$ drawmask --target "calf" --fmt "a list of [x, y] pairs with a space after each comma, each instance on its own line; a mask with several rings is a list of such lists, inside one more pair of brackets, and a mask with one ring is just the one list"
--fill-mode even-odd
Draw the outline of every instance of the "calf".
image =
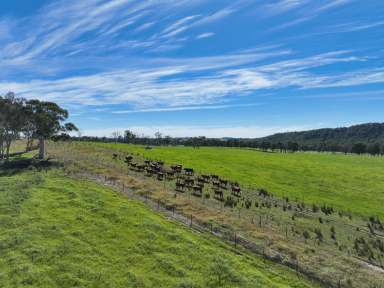
[[192, 193], [193, 195], [198, 197], [202, 197], [203, 190], [203, 186], [199, 185], [195, 185], [191, 188], [193, 188], [193, 193]]
[[146, 168], [145, 170], [146, 172], [145, 176], [149, 177], [153, 176], [154, 173], [151, 168], [147, 167]]
[[194, 179], [192, 179], [188, 178], [184, 180], [185, 186], [190, 189], [192, 189], [192, 188], [194, 185]]
[[137, 165], [136, 167], [138, 172], [144, 172], [145, 166], [146, 165], [140, 164], [142, 165]]
[[210, 175], [210, 179], [211, 177], [212, 181], [216, 181], [214, 180], [218, 181], [219, 180], [219, 176], [215, 175], [211, 174], [213, 175]]
[[233, 195], [237, 197], [241, 197], [241, 191], [240, 187], [236, 186], [233, 186], [232, 189], [232, 195]]
[[215, 197], [214, 195], [215, 199], [216, 199], [220, 201], [223, 201], [224, 199], [223, 195], [224, 195], [222, 190], [218, 189], [215, 189], [214, 191]]
[[166, 171], [166, 175], [168, 180], [172, 180], [174, 177], [175, 172], [173, 171]]
[[193, 176], [194, 174], [194, 170], [191, 168], [184, 168], [185, 174], [188, 176]]
[[174, 165], [170, 167], [172, 168], [171, 169], [176, 173], [181, 173], [182, 171], [182, 165]]
[[215, 180], [212, 182], [213, 187], [218, 188], [220, 187], [220, 182]]
[[227, 186], [228, 184], [228, 180], [226, 180], [220, 179], [219, 181], [222, 186]]
[[127, 156], [126, 155], [125, 160], [124, 162], [128, 164], [133, 160], [133, 156]]
[[203, 177], [199, 177], [198, 176], [197, 181], [199, 184], [202, 184], [206, 183], [205, 179]]
[[185, 187], [185, 183], [181, 182], [182, 181], [177, 181], [176, 184], [176, 191], [180, 192], [184, 192]]
[[158, 173], [157, 174], [157, 180], [159, 181], [163, 181], [164, 179], [164, 173], [160, 172]]

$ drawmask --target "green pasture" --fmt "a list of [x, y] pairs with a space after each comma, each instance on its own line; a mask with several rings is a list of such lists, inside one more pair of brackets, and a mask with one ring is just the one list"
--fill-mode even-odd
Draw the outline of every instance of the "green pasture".
[[30, 167], [24, 171], [0, 169], [0, 287], [188, 287], [314, 287], [289, 270], [246, 254], [233, 253], [233, 248], [207, 235], [199, 235], [177, 224], [170, 222], [160, 215], [148, 209], [141, 203], [129, 200], [124, 196], [91, 182], [70, 179], [56, 168], [47, 172], [39, 172]]
[[247, 187], [265, 188], [273, 194], [308, 203], [324, 204], [331, 205], [338, 209], [355, 213], [366, 216], [376, 215], [374, 216], [384, 217], [383, 205], [384, 201], [384, 158], [380, 157], [322, 153], [271, 153], [248, 149], [207, 147], [195, 149], [188, 147], [156, 147], [147, 151], [143, 146], [111, 143], [87, 143], [91, 145], [107, 148], [116, 151], [138, 153], [149, 158], [163, 160], [170, 164], [178, 163], [204, 173], [214, 173], [226, 178], [237, 181]]

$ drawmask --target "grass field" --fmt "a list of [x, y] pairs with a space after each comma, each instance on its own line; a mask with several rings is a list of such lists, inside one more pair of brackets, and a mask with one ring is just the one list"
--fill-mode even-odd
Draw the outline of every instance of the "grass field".
[[229, 148], [203, 148], [195, 149], [188, 147], [156, 147], [151, 150], [146, 150], [141, 146], [121, 144], [92, 143], [92, 145], [109, 148], [125, 152], [139, 153], [149, 158], [163, 160], [169, 163], [179, 163], [205, 173], [215, 173], [223, 177], [234, 180], [246, 185], [265, 188], [276, 195], [287, 197], [308, 203], [328, 204], [339, 209], [367, 216], [375, 215], [384, 218], [384, 210], [382, 206], [384, 199], [384, 158], [380, 157], [319, 153], [268, 153], [252, 150]]
[[284, 268], [244, 254], [235, 254], [229, 246], [207, 235], [198, 235], [177, 224], [168, 221], [143, 205], [113, 191], [87, 181], [82, 181], [65, 178], [60, 170], [54, 169], [47, 173], [30, 170], [9, 175], [3, 173], [0, 179], [0, 287], [246, 287], [314, 287]]

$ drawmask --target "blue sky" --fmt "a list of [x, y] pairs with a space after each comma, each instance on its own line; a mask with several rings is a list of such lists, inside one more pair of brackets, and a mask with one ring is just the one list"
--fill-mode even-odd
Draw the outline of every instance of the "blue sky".
[[106, 136], [117, 130], [131, 129], [140, 134], [152, 135], [157, 131], [170, 136], [257, 137], [277, 132], [326, 127], [335, 127], [366, 122], [384, 122], [384, 1], [380, 0], [177, 0], [67, 0], [63, 1], [35, 0], [5, 0], [0, 2], [0, 94], [12, 91], [22, 97], [55, 101], [70, 110], [71, 118], [80, 128], [83, 134]]

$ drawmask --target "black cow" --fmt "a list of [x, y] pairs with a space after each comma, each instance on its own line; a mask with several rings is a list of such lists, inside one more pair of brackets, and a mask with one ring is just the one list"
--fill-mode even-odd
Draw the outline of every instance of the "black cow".
[[223, 201], [224, 200], [224, 196], [223, 191], [219, 189], [216, 189], [214, 190], [215, 198], [216, 199], [220, 201]]
[[181, 182], [182, 181], [177, 181], [176, 184], [176, 191], [180, 192], [184, 192], [185, 187], [185, 183]]
[[194, 170], [191, 168], [184, 168], [185, 174], [188, 176], [193, 176], [194, 174]]
[[195, 185], [191, 188], [193, 188], [193, 195], [198, 197], [202, 197], [203, 190], [203, 186], [199, 185]]
[[237, 197], [241, 197], [241, 188], [237, 186], [233, 186], [232, 189], [232, 195], [233, 195]]

